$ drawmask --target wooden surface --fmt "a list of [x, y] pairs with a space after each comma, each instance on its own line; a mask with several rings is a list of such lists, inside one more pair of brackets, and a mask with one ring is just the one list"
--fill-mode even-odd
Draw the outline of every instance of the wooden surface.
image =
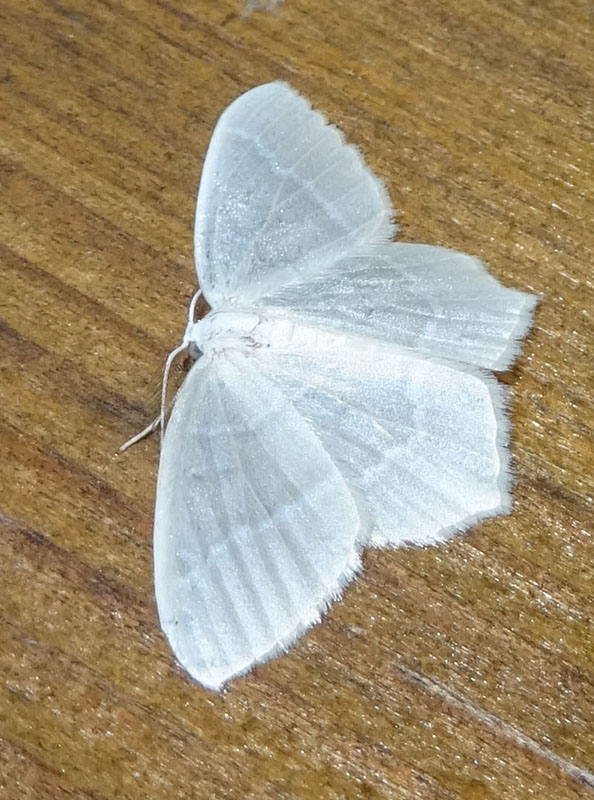
[[[496, 800], [594, 797], [593, 398], [593, 87], [592, 8], [588, 0], [458, 0], [286, 0], [273, 15], [259, 10], [243, 17], [241, 0], [4, 0], [0, 12], [1, 324], [0, 797], [93, 800], [173, 798]], [[158, 627], [152, 595], [151, 527], [158, 444], [156, 437], [117, 457], [117, 447], [155, 415], [163, 356], [180, 340], [187, 301], [194, 288], [191, 229], [197, 179], [214, 122], [228, 101], [255, 84], [278, 78], [290, 81], [362, 148], [372, 168], [386, 179], [406, 240], [442, 244], [481, 256], [505, 284], [543, 294], [534, 329], [513, 372], [504, 378], [513, 386], [514, 452], [518, 476], [513, 515], [479, 525], [466, 536], [437, 549], [366, 553], [364, 574], [330, 615], [289, 653], [236, 682], [220, 697], [202, 690], [177, 667]]]

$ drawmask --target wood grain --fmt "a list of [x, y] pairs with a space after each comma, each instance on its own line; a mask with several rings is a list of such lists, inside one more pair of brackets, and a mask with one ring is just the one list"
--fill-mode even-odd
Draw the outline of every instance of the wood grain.
[[[348, 1], [287, 0], [272, 13], [243, 14], [240, 0], [4, 0], [0, 13], [1, 314], [0, 790], [2, 798], [97, 800], [171, 798], [506, 800], [520, 798], [584, 798], [594, 796], [593, 399], [593, 199], [594, 66], [592, 5], [584, 0]], [[386, 179], [406, 240], [445, 245], [481, 256], [505, 284], [542, 294], [534, 330], [511, 374], [516, 480], [514, 514], [482, 524], [443, 548], [367, 553], [364, 574], [323, 622], [286, 655], [237, 681], [220, 697], [203, 691], [176, 666], [158, 627], [152, 595], [151, 526], [158, 443], [153, 439], [118, 457], [118, 446], [155, 413], [163, 355], [179, 341], [194, 281], [191, 234], [196, 182], [214, 122], [227, 103], [252, 85], [286, 78], [362, 148], [371, 167]]]

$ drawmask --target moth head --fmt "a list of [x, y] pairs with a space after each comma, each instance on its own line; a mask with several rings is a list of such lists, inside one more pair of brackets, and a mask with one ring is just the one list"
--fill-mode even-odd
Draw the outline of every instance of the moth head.
[[187, 352], [191, 359], [195, 361], [199, 359], [203, 353], [201, 349], [198, 346], [194, 340], [190, 340], [187, 344]]

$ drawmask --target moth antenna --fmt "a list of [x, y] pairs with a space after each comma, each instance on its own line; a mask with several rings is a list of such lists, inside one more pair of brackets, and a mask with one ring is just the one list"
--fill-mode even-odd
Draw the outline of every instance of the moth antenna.
[[159, 414], [150, 424], [137, 434], [132, 437], [119, 447], [119, 451], [123, 452], [131, 446], [151, 434], [159, 427], [161, 421], [161, 417]]
[[190, 302], [188, 312], [188, 324], [193, 324], [195, 316], [195, 310], [197, 303], [199, 299], [202, 295], [202, 290], [198, 289], [194, 294]]
[[161, 432], [161, 442], [164, 431], [167, 411], [166, 407], [167, 397], [167, 387], [171, 366], [177, 355], [187, 348], [189, 341], [189, 332], [194, 322], [196, 304], [202, 295], [202, 291], [199, 288], [194, 294], [189, 304], [186, 330], [181, 344], [172, 350], [168, 355], [165, 362], [163, 372], [161, 395], [161, 405], [159, 414], [148, 426], [125, 442], [118, 450], [122, 452], [151, 434], [159, 427]]

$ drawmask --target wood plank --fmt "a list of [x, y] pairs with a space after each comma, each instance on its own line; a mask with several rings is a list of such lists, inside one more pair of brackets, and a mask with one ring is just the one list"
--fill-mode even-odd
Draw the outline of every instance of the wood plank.
[[[591, 6], [584, 0], [487, 0], [316, 3], [311, 0], [286, 0], [273, 11], [244, 14], [241, 0], [6, 0], [0, 11], [3, 63], [0, 79], [0, 274], [0, 543], [0, 789], [3, 797], [91, 800], [166, 798], [509, 800], [538, 797], [585, 798], [594, 795], [594, 443], [593, 203], [594, 65]], [[511, 386], [516, 481], [514, 513], [482, 524], [443, 547], [366, 553], [364, 573], [330, 614], [287, 655], [259, 668], [218, 696], [200, 689], [175, 664], [157, 623], [152, 593], [151, 529], [158, 443], [152, 439], [119, 456], [117, 447], [156, 413], [163, 356], [178, 342], [194, 283], [191, 234], [197, 180], [213, 125], [227, 103], [254, 84], [278, 78], [288, 80], [343, 130], [386, 183], [399, 214], [402, 240], [445, 245], [481, 256], [505, 284], [541, 294], [535, 327], [514, 370], [501, 377]]]

